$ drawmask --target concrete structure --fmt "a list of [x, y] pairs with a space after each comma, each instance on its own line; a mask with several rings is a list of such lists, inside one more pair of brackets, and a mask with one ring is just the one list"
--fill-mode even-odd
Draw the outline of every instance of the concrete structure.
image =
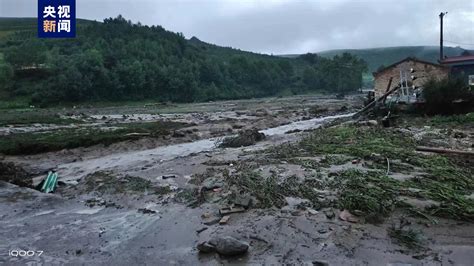
[[386, 92], [390, 79], [392, 79], [390, 89], [398, 86], [402, 87], [391, 98], [397, 97], [397, 101], [406, 102], [416, 102], [418, 97], [420, 94], [419, 92], [423, 85], [428, 79], [432, 78], [440, 80], [449, 76], [449, 67], [417, 59], [418, 58], [409, 57], [373, 73], [374, 79], [374, 85], [375, 97], [379, 98]]
[[455, 77], [460, 77], [464, 79], [466, 83], [470, 85], [470, 86], [474, 86], [474, 55], [465, 55], [463, 56], [451, 57], [443, 59], [440, 63], [451, 68], [451, 75]]

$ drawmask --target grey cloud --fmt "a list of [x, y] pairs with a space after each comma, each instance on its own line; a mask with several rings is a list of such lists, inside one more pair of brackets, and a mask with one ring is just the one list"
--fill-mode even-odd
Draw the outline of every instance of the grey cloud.
[[[78, 17], [100, 20], [120, 14], [133, 21], [149, 25], [161, 25], [169, 30], [182, 33], [187, 37], [195, 36], [206, 42], [258, 52], [279, 54], [313, 52], [330, 49], [349, 48], [359, 48], [406, 45], [438, 45], [439, 11], [449, 11], [446, 21], [446, 40], [469, 44], [474, 44], [474, 0], [468, 0], [339, 0], [315, 1], [306, 0], [282, 1], [220, 0], [137, 0], [133, 1], [117, 0], [77, 0]], [[0, 16], [36, 16], [36, 0], [0, 0]], [[461, 45], [474, 50], [474, 45]]]

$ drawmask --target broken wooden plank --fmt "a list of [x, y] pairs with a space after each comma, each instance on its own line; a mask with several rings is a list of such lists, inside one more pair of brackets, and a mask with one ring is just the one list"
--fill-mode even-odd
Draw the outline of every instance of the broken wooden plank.
[[225, 215], [234, 213], [243, 212], [245, 211], [245, 208], [241, 207], [228, 207], [224, 208], [221, 208], [219, 211], [221, 215]]
[[461, 155], [474, 156], [474, 152], [472, 151], [455, 150], [451, 149], [436, 148], [421, 146], [419, 146], [415, 148], [418, 151], [429, 152], [447, 154], [456, 154]]
[[228, 224], [226, 223], [229, 221], [230, 217], [230, 215], [225, 215], [227, 216], [223, 216], [221, 220], [219, 222], [220, 225]]
[[[393, 77], [390, 77], [387, 87], [385, 92], [388, 92], [390, 88], [392, 83]], [[383, 104], [385, 104], [386, 100], [386, 99], [387, 98], [383, 99]]]
[[355, 118], [359, 116], [361, 114], [374, 107], [376, 103], [382, 101], [388, 97], [388, 96], [396, 91], [401, 87], [397, 86], [391, 89], [379, 98], [374, 100], [368, 104], [362, 109], [355, 113], [352, 117]]
[[151, 136], [151, 134], [149, 133], [139, 133], [133, 132], [135, 133], [130, 133], [123, 135], [126, 136]]

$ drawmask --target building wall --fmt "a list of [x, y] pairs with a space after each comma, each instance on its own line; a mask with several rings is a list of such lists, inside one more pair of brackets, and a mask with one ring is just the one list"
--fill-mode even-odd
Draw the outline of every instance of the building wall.
[[[383, 71], [374, 76], [374, 89], [376, 98], [381, 97], [386, 91], [387, 87], [390, 77], [393, 77], [391, 88], [392, 88], [398, 85], [400, 81], [400, 70], [404, 71], [407, 75], [409, 82], [418, 87], [422, 87], [425, 81], [432, 77], [439, 80], [448, 77], [449, 69], [444, 67], [427, 64], [420, 62], [412, 60], [408, 60], [402, 62], [399, 64]], [[411, 82], [411, 76], [413, 75], [418, 78]], [[409, 73], [412, 67], [415, 71], [414, 73]]]

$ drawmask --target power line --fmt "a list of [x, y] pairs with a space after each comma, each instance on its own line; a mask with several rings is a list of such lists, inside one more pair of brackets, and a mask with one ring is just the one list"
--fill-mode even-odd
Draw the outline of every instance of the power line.
[[474, 44], [470, 43], [466, 43], [456, 42], [448, 40], [443, 40], [446, 42], [456, 44], [463, 45], [474, 46]]
[[[449, 39], [450, 38], [452, 37], [450, 23], [450, 19], [447, 18], [447, 16], [444, 17], [445, 31], [445, 33]], [[474, 43], [466, 43], [453, 41], [447, 40], [445, 39], [444, 41], [449, 43], [461, 45], [474, 46]], [[472, 33], [472, 29], [471, 27], [471, 31]]]

